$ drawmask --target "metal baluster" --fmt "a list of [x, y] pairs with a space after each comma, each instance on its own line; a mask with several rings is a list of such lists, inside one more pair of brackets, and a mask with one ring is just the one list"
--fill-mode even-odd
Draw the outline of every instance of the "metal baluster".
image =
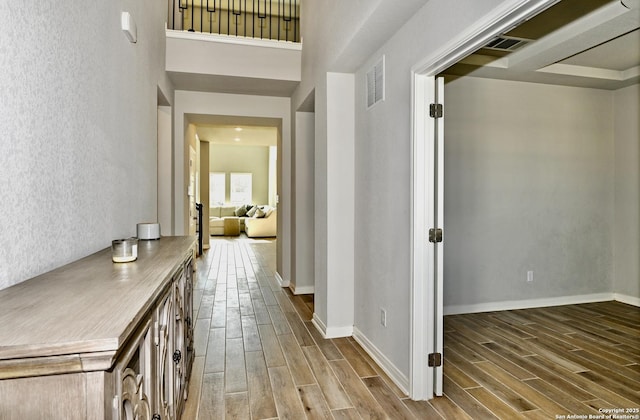
[[291, 7], [292, 5], [292, 1], [290, 0], [289, 3], [288, 12], [289, 12], [287, 17], [286, 8], [286, 4], [283, 13], [283, 18], [285, 29], [285, 41], [289, 41], [288, 37], [290, 29], [290, 24], [292, 20], [292, 11]]
[[173, 0], [172, 7], [172, 22], [171, 29], [174, 29], [175, 31], [175, 1], [177, 0]]
[[212, 15], [214, 13], [216, 13], [215, 0], [213, 0], [213, 9], [210, 9], [209, 4], [209, 0], [207, 0], [207, 2], [206, 9], [209, 14], [209, 33], [212, 33], [212, 28], [213, 24]]
[[285, 23], [285, 32], [286, 36], [285, 40], [288, 41], [288, 36], [290, 28], [290, 23], [292, 20], [292, 1], [290, 1], [289, 4], [289, 15], [287, 18], [286, 13], [286, 7], [283, 11], [283, 13], [282, 18]]
[[238, 35], [239, 17], [242, 13], [242, 4], [240, 0], [238, 0], [239, 9], [240, 10], [236, 11], [236, 0], [231, 0], [233, 1], [233, 5], [232, 14], [234, 15], [235, 33], [237, 37]]
[[[194, 0], [191, 0], [191, 27], [189, 30], [189, 32], [195, 32], [194, 25], [194, 9], [195, 11], [194, 4]], [[188, 4], [188, 0], [187, 1], [187, 6]]]
[[[299, 0], [269, 0], [267, 5], [267, 0], [227, 0], [226, 17], [227, 35], [231, 36], [231, 25], [235, 25], [235, 36], [241, 36], [290, 42], [300, 42], [299, 21]], [[180, 0], [168, 0], [167, 5], [172, 8], [168, 15], [168, 28], [175, 30], [184, 30], [186, 26], [189, 32], [196, 32], [195, 6], [195, 0]], [[214, 0], [206, 0], [206, 4], [201, 0], [198, 6], [200, 10], [199, 32], [206, 32], [204, 13], [208, 16], [209, 33], [216, 33], [213, 27], [218, 18], [218, 28], [217, 33], [223, 34], [222, 22], [224, 10], [222, 6], [222, 0], [218, 3]], [[256, 24], [259, 24], [260, 34], [256, 30]], [[244, 30], [239, 30], [239, 25], [244, 25]], [[191, 13], [189, 24], [189, 15], [184, 12]], [[274, 8], [274, 1], [278, 2]], [[251, 17], [246, 16], [251, 12]], [[250, 24], [252, 29], [247, 29]]]
[[260, 39], [264, 38], [263, 37], [263, 28], [264, 20], [266, 17], [267, 16], [266, 11], [266, 0], [263, 1], [265, 1], [264, 6], [264, 13], [262, 16], [260, 13], [260, 2], [263, 0], [257, 0], [258, 2], [258, 18], [261, 20], [260, 25]]
[[189, 0], [185, 1], [185, 7], [182, 7], [182, 1], [180, 0], [178, 0], [178, 6], [179, 10], [184, 10], [188, 9], [188, 1]]
[[296, 4], [294, 1], [293, 5], [293, 9], [291, 14], [292, 20], [291, 26], [292, 25], [293, 26], [293, 30], [292, 41], [295, 42], [296, 42], [296, 32], [297, 28], [296, 21]]
[[270, 0], [269, 5], [269, 39], [273, 39], [272, 32], [272, 26], [273, 28], [272, 21], [273, 16], [272, 9], [272, 0]]
[[[185, 0], [185, 7], [182, 7], [182, 0], [178, 0], [178, 9], [180, 14], [181, 14], [180, 18], [181, 22], [179, 30], [184, 28], [184, 20], [185, 16], [184, 15], [183, 10], [188, 10], [188, 0]], [[175, 13], [175, 8], [174, 11]]]

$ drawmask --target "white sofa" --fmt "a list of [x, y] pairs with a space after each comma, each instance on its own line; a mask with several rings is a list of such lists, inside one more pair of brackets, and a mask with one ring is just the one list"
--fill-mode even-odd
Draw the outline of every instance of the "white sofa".
[[[238, 210], [240, 206], [230, 205], [210, 207], [209, 223], [210, 236], [220, 236], [225, 235], [225, 219], [239, 219], [240, 232], [245, 232], [250, 237], [276, 237], [277, 224], [276, 221], [277, 217], [275, 209], [265, 205], [257, 206], [266, 213], [265, 217], [249, 217], [245, 215], [237, 216], [245, 213]], [[251, 220], [251, 227], [247, 233], [246, 221]]]
[[277, 234], [277, 209], [273, 209], [268, 212], [266, 216], [262, 218], [257, 218], [253, 217], [244, 219], [244, 230], [247, 236], [252, 238], [259, 237], [275, 237]]
[[[235, 214], [236, 206], [230, 205], [226, 205], [224, 206], [218, 206], [210, 207], [209, 222], [209, 231], [210, 235], [215, 236], [219, 236], [224, 235], [224, 219], [230, 217], [236, 217]], [[241, 231], [243, 227], [243, 220], [240, 223]]]

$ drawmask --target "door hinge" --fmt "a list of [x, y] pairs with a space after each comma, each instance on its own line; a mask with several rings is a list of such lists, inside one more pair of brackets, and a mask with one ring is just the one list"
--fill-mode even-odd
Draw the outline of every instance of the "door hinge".
[[442, 366], [442, 357], [441, 353], [432, 353], [428, 355], [428, 366], [431, 367], [438, 367]]
[[434, 243], [438, 243], [443, 241], [443, 230], [439, 228], [433, 228], [429, 229], [429, 242]]
[[433, 118], [442, 118], [443, 116], [443, 105], [441, 104], [430, 104], [429, 109], [429, 116]]

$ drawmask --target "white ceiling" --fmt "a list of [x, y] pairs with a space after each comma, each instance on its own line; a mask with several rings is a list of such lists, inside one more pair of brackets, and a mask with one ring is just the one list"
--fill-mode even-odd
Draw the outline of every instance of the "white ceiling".
[[196, 129], [200, 140], [206, 140], [213, 144], [219, 144], [243, 146], [277, 146], [277, 129], [274, 127], [239, 126], [220, 125], [198, 125]]
[[198, 138], [202, 141], [207, 141], [213, 144], [222, 144], [244, 146], [277, 146], [278, 138], [278, 127], [280, 123], [279, 119], [224, 116], [192, 114], [188, 114], [187, 118], [189, 122], [195, 125]]
[[564, 60], [560, 63], [595, 68], [601, 68], [604, 58], [606, 63], [606, 68], [618, 71], [624, 71], [638, 66], [640, 62], [640, 29], [635, 30], [598, 46]]
[[[617, 89], [640, 82], [640, 8], [638, 0], [588, 0], [564, 0], [505, 35], [532, 40], [527, 44], [504, 56], [483, 48], [442, 73], [449, 75], [492, 78], [605, 89]], [[593, 9], [587, 12], [574, 5], [592, 4]], [[563, 25], [553, 27], [548, 21], [562, 18]], [[580, 16], [572, 16], [579, 11], [585, 13]]]

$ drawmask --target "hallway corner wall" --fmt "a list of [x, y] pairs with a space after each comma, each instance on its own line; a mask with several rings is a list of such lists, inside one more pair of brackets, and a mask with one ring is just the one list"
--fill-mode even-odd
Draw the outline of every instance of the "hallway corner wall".
[[622, 295], [628, 298], [635, 299], [635, 305], [640, 304], [640, 123], [638, 117], [640, 113], [640, 83], [614, 92], [614, 160], [614, 195], [615, 199], [614, 232], [614, 293]]
[[307, 294], [315, 292], [314, 260], [314, 244], [315, 240], [314, 219], [314, 144], [315, 117], [313, 112], [295, 112], [295, 138], [293, 168], [294, 179], [292, 183], [294, 195], [292, 241], [292, 269], [291, 284], [295, 294]]

